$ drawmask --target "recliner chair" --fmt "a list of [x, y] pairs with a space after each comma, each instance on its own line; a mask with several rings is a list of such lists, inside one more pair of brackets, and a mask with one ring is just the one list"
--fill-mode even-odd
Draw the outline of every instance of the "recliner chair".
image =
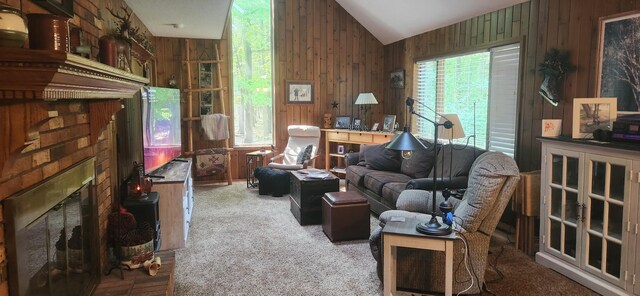
[[[487, 152], [477, 158], [471, 168], [467, 190], [462, 200], [450, 199], [454, 207], [455, 221], [459, 224], [461, 236], [467, 241], [470, 266], [473, 270], [475, 284], [465, 293], [480, 293], [484, 278], [490, 240], [499, 220], [518, 184], [519, 170], [514, 160], [500, 152]], [[445, 257], [443, 252], [398, 248], [397, 285], [399, 289], [439, 292], [444, 292], [445, 271], [444, 267]], [[382, 270], [382, 228], [393, 217], [417, 217], [421, 220], [428, 221], [431, 211], [431, 192], [420, 190], [406, 190], [401, 193], [396, 204], [397, 210], [384, 211], [379, 217], [380, 225], [371, 233], [370, 240], [371, 252], [377, 262], [378, 277], [383, 278]], [[472, 280], [466, 269], [461, 264], [465, 256], [463, 251], [464, 245], [462, 240], [454, 240], [453, 262], [454, 270], [453, 292], [457, 293], [469, 287]], [[439, 193], [437, 197], [437, 205], [444, 199]]]

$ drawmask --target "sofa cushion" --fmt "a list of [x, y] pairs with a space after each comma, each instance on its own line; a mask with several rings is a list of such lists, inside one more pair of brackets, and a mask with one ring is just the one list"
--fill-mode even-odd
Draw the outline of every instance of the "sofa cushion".
[[351, 165], [346, 168], [346, 178], [350, 183], [360, 187], [364, 186], [364, 179], [365, 175], [371, 172], [375, 172], [373, 171], [375, 170], [369, 169], [363, 166]]
[[365, 153], [365, 158], [366, 166], [372, 169], [382, 171], [399, 172], [402, 161], [399, 151], [391, 150], [386, 148], [387, 142], [386, 144], [376, 145], [372, 145], [371, 147], [367, 147]]
[[424, 150], [414, 150], [411, 158], [402, 160], [401, 169], [402, 173], [414, 178], [424, 178], [428, 177], [434, 163], [433, 148], [432, 144], [425, 140], [421, 140], [428, 149]]
[[391, 182], [385, 184], [382, 189], [382, 197], [385, 199], [390, 200], [393, 205], [396, 205], [398, 198], [399, 197], [401, 192], [405, 190], [407, 182], [401, 183], [403, 182]]
[[[464, 147], [464, 145], [458, 145], [454, 144], [452, 149], [452, 145], [444, 145], [438, 152], [437, 158], [438, 164], [438, 169], [437, 176], [445, 178], [459, 176], [468, 176], [475, 157], [476, 158], [486, 151], [472, 146]], [[433, 177], [434, 172], [432, 170], [428, 177]]]
[[456, 210], [455, 215], [460, 218], [462, 227], [469, 232], [473, 232], [477, 230], [483, 221], [492, 210], [497, 198], [507, 177], [519, 175], [518, 168], [510, 163], [504, 161], [504, 155], [496, 152], [490, 152], [479, 156], [474, 163], [469, 178], [469, 186], [466, 191], [462, 201]]
[[407, 183], [412, 178], [408, 176], [400, 173], [389, 172], [387, 171], [373, 171], [365, 175], [364, 182], [364, 186], [368, 189], [379, 195], [382, 195], [382, 189], [385, 184], [392, 182], [403, 183]]

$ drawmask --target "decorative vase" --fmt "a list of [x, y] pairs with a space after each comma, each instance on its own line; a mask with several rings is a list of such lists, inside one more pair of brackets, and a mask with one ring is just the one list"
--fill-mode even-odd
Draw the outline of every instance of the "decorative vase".
[[12, 7], [4, 5], [0, 5], [0, 47], [13, 47], [20, 48], [24, 46], [24, 43], [28, 37], [27, 27], [24, 19], [22, 16], [21, 11]]
[[49, 14], [27, 14], [28, 21], [29, 37], [29, 48], [34, 49], [39, 49], [61, 51], [68, 51], [69, 33], [68, 23], [69, 19], [65, 17]]

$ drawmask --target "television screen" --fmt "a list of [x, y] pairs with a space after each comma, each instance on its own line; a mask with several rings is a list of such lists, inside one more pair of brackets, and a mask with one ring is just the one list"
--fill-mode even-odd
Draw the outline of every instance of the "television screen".
[[181, 139], [180, 94], [179, 89], [152, 87], [144, 87], [142, 91], [142, 107], [143, 141], [144, 165], [145, 172], [149, 173], [172, 160], [181, 154]]

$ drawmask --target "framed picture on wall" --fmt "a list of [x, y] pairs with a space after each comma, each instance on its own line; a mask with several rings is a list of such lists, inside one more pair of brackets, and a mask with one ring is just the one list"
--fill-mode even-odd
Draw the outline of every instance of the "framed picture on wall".
[[292, 81], [288, 80], [286, 83], [287, 103], [292, 104], [313, 104], [313, 81]]
[[598, 129], [611, 130], [613, 123], [617, 116], [617, 98], [575, 98], [573, 101], [573, 115], [572, 138], [588, 139], [593, 137], [592, 132]]
[[640, 31], [640, 11], [633, 11], [600, 18], [599, 23], [598, 53], [597, 58], [596, 95], [600, 97], [617, 97], [617, 112], [622, 113], [640, 113], [640, 80], [636, 78], [640, 73], [640, 65], [635, 54], [630, 54], [640, 52], [640, 35], [636, 33]]
[[401, 70], [397, 70], [390, 73], [390, 84], [391, 88], [400, 89], [404, 88], [404, 78], [405, 74], [403, 69], [399, 69]]

